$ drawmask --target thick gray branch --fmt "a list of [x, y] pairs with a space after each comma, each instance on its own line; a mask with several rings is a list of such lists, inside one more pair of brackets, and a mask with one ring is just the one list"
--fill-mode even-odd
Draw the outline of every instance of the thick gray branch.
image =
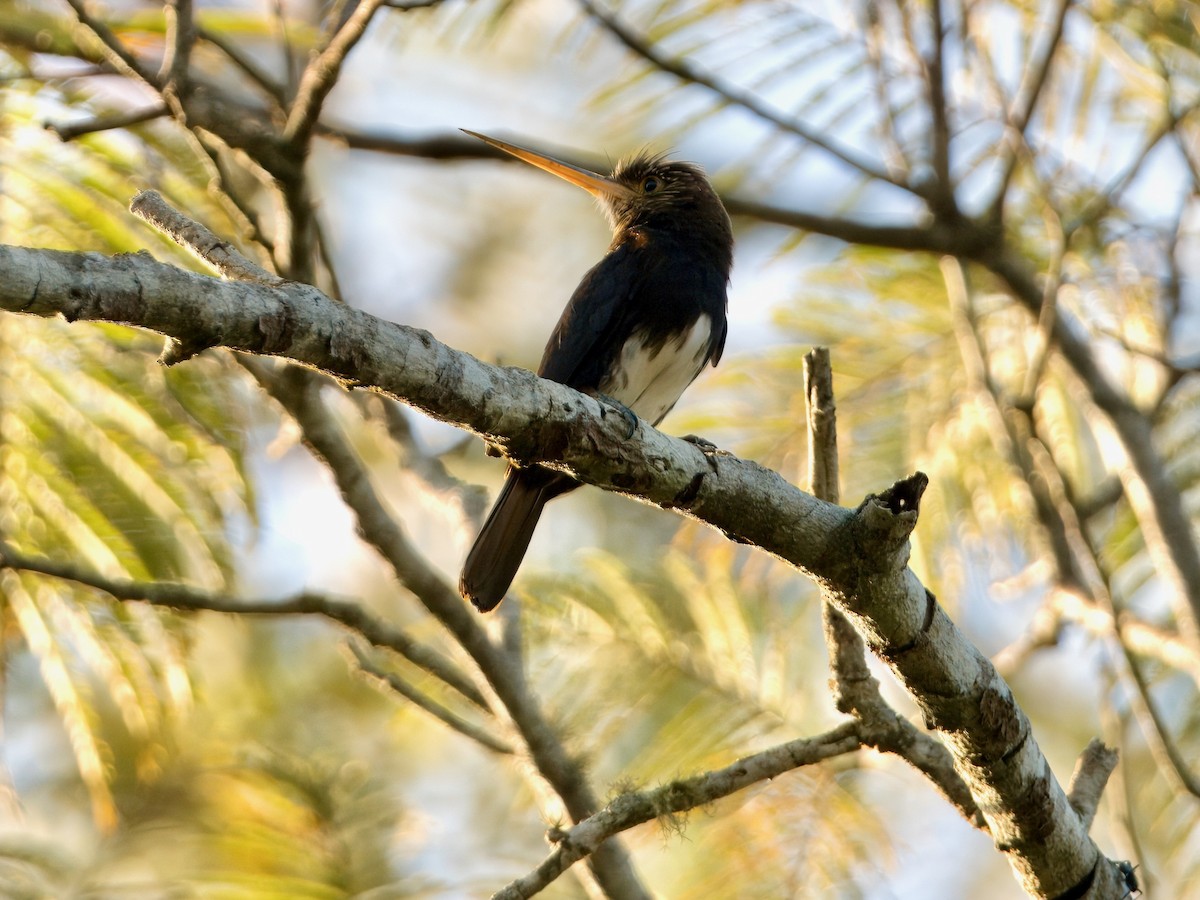
[[667, 436], [643, 423], [628, 440], [624, 416], [593, 399], [519, 369], [493, 367], [437, 342], [429, 333], [380, 320], [332, 301], [313, 288], [298, 284], [230, 283], [161, 265], [145, 253], [115, 257], [0, 246], [0, 309], [36, 315], [121, 323], [152, 329], [193, 350], [216, 346], [284, 357], [330, 373], [350, 386], [366, 386], [397, 397], [433, 416], [485, 436], [520, 464], [545, 463], [587, 482], [693, 515], [738, 541], [755, 544], [813, 576], [877, 654], [887, 661], [949, 745], [957, 770], [969, 786], [997, 844], [1008, 856], [1024, 887], [1033, 896], [1055, 896], [1086, 885], [1107, 865], [1050, 771], [1005, 683], [953, 624], [907, 566], [909, 536], [915, 525], [925, 476], [908, 478], [850, 511], [815, 499], [761, 466], [728, 455], [706, 456], [692, 444]]

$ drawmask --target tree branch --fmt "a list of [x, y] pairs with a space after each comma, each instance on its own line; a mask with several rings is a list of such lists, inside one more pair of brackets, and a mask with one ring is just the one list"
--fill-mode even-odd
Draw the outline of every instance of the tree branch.
[[161, 92], [166, 104], [181, 122], [186, 120], [182, 100], [190, 89], [189, 70], [190, 55], [197, 37], [193, 13], [192, 0], [167, 0], [164, 4], [164, 14], [166, 29], [165, 49], [159, 73], [159, 80], [162, 85]]
[[[1005, 852], [1027, 892], [1054, 897], [1107, 869], [1031, 736], [1028, 722], [990, 663], [968, 642], [907, 567], [909, 538], [926, 480], [914, 475], [850, 511], [818, 500], [789, 485], [776, 473], [735, 457], [706, 457], [695, 445], [663, 434], [643, 423], [628, 437], [626, 420], [597, 401], [526, 371], [493, 367], [441, 344], [426, 332], [390, 323], [333, 302], [306, 285], [223, 282], [158, 263], [144, 253], [108, 258], [92, 254], [32, 250], [0, 245], [0, 308], [35, 315], [122, 323], [153, 329], [194, 348], [218, 346], [285, 357], [329, 373], [349, 386], [366, 386], [403, 399], [433, 416], [485, 436], [520, 464], [543, 463], [590, 483], [694, 516], [742, 542], [755, 544], [820, 580], [828, 595], [893, 671], [949, 745], [957, 769], [978, 800], [997, 846]], [[590, 791], [556, 742], [537, 746], [541, 715], [454, 590], [420, 560], [401, 558], [393, 567], [476, 660], [511, 714], [560, 795], [589, 799]], [[360, 527], [387, 558], [412, 556], [399, 530], [372, 536], [360, 512]], [[595, 811], [568, 801], [575, 822]], [[339, 485], [345, 493], [359, 490], [353, 479]], [[317, 442], [306, 422], [306, 438]]]
[[45, 122], [44, 127], [65, 142], [73, 140], [81, 136], [108, 130], [126, 128], [168, 115], [166, 104], [158, 103], [140, 109], [124, 112], [98, 115], [79, 121], [68, 123]]
[[[1183, 505], [1182, 494], [1171, 481], [1155, 444], [1150, 421], [1104, 374], [1088, 342], [1059, 317], [1051, 324], [1053, 344], [1080, 380], [1098, 415], [1091, 415], [1093, 427], [1110, 433], [1117, 440], [1100, 443], [1123, 458], [1115, 467], [1161, 576], [1169, 587], [1169, 594], [1181, 633], [1195, 647], [1200, 647], [1200, 549], [1193, 535], [1191, 521]], [[1014, 297], [1034, 315], [1039, 315], [1044, 297], [1034, 274], [1009, 250], [1001, 246], [985, 254], [978, 260], [1008, 286]]]
[[1078, 759], [1069, 784], [1068, 795], [1072, 806], [1080, 816], [1086, 827], [1090, 827], [1105, 786], [1120, 759], [1117, 751], [1107, 747], [1099, 739], [1093, 739], [1088, 745]]
[[375, 646], [393, 651], [441, 681], [481, 709], [489, 710], [486, 699], [456, 665], [437, 651], [418, 642], [374, 616], [356, 603], [310, 592], [279, 600], [257, 600], [214, 594], [181, 583], [165, 582], [143, 582], [105, 577], [72, 564], [21, 553], [0, 541], [0, 568], [27, 571], [69, 581], [99, 590], [119, 600], [145, 602], [158, 607], [186, 611], [205, 611], [262, 616], [318, 615], [340, 624]]
[[484, 729], [460, 716], [412, 686], [394, 673], [385, 670], [373, 661], [364, 648], [358, 642], [348, 641], [346, 645], [362, 672], [436, 718], [454, 730], [475, 741], [487, 749], [500, 754], [510, 755], [514, 753], [513, 747]]
[[930, 192], [930, 199], [940, 216], [955, 216], [957, 212], [950, 166], [950, 151], [951, 135], [945, 71], [945, 45], [946, 35], [943, 20], [942, 0], [932, 0], [931, 8], [932, 52], [928, 59], [922, 59], [931, 121], [931, 155], [934, 183]]
[[[281, 371], [244, 355], [239, 361], [297, 422], [310, 449], [330, 470], [348, 507], [356, 514], [360, 534], [386, 560], [402, 583], [449, 632], [475, 661], [524, 740], [534, 767], [562, 802], [573, 821], [579, 821], [600, 806], [579, 764], [569, 758], [556, 732], [545, 719], [524, 680], [519, 653], [493, 643], [451, 587], [412, 546], [397, 520], [384, 508], [357, 453], [328, 412], [319, 394], [324, 382], [299, 367], [287, 366]], [[283, 284], [240, 256], [234, 248], [220, 243], [211, 232], [166, 205], [155, 193], [147, 192], [135, 197], [136, 212], [217, 268], [269, 288]], [[600, 887], [612, 897], [636, 900], [647, 896], [623, 847], [615, 843], [603, 847], [589, 863]], [[178, 342], [167, 349], [169, 354], [186, 343]]]
[[798, 739], [739, 760], [721, 769], [668, 783], [649, 791], [622, 793], [602, 810], [565, 832], [553, 831], [549, 837], [557, 846], [541, 864], [529, 874], [512, 882], [493, 895], [492, 900], [524, 900], [540, 892], [577, 861], [591, 854], [609, 837], [657, 818], [684, 812], [706, 805], [761, 781], [772, 779], [795, 769], [856, 750], [861, 746], [856, 723], [848, 722], [829, 732], [814, 738]]
[[325, 99], [335, 84], [346, 57], [365, 33], [367, 26], [385, 0], [362, 0], [352, 14], [320, 53], [310, 61], [303, 74], [282, 136], [285, 140], [296, 145], [306, 144], [310, 137]]
[[1007, 140], [1001, 145], [1001, 174], [993, 199], [987, 206], [990, 216], [998, 220], [1003, 216], [1003, 210], [1011, 182], [1021, 155], [1021, 149], [1026, 141], [1026, 132], [1048, 77], [1062, 37], [1067, 13], [1071, 5], [1071, 0], [1057, 0], [1057, 6], [1044, 46], [1037, 59], [1024, 71], [1021, 83], [1008, 115], [1007, 130]]

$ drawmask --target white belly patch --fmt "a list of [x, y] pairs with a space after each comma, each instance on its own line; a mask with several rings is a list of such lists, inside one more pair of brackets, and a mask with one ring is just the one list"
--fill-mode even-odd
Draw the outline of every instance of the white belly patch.
[[674, 406], [683, 392], [705, 366], [711, 340], [712, 318], [702, 314], [692, 328], [659, 348], [651, 348], [635, 337], [624, 345], [617, 367], [619, 375], [600, 385], [601, 392], [624, 404], [640, 417], [656, 425]]

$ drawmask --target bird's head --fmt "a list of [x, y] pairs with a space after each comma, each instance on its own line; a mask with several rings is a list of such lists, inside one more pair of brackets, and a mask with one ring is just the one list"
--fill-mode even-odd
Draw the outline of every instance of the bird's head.
[[596, 198], [618, 237], [627, 230], [641, 226], [678, 233], [711, 242], [716, 249], [728, 255], [732, 247], [732, 231], [728, 216], [719, 198], [700, 167], [691, 163], [667, 160], [663, 155], [638, 154], [619, 161], [610, 175], [606, 176], [494, 138], [466, 130], [463, 131], [521, 160], [558, 176], [586, 190]]

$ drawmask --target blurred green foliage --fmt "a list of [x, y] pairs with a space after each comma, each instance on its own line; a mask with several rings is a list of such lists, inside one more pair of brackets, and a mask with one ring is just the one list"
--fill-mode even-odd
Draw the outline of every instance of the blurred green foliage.
[[[539, 798], [526, 775], [356, 675], [331, 625], [167, 613], [32, 575], [0, 572], [4, 718], [11, 807], [0, 821], [0, 884], [10, 896], [376, 897], [480, 895], [528, 869], [544, 854]], [[771, 343], [730, 358], [698, 384], [670, 428], [698, 430], [804, 484], [803, 354], [813, 342], [833, 347], [846, 504], [919, 467], [933, 478], [914, 545], [914, 568], [989, 652], [1019, 634], [1036, 598], [1052, 588], [1028, 481], [1000, 450], [985, 401], [967, 379], [943, 271], [931, 255], [814, 241], [808, 234], [739, 220], [739, 240], [794, 286], [769, 297]], [[702, 770], [831, 723], [816, 589], [793, 572], [702, 529], [607, 498], [580, 499], [606, 522], [598, 549], [522, 579], [524, 646], [531, 684], [595, 783], [614, 792]], [[186, 581], [225, 595], [248, 591], [265, 492], [298, 490], [296, 481], [265, 473], [292, 444], [287, 427], [227, 354], [209, 353], [168, 370], [156, 364], [157, 341], [127, 329], [0, 317], [0, 535], [18, 549], [80, 564], [110, 577]], [[1078, 7], [1005, 202], [1006, 238], [1041, 276], [1061, 275], [1060, 305], [1084, 326], [1115, 382], [1148, 411], [1162, 395], [1179, 303], [1175, 255], [1195, 189], [1194, 113], [1200, 93], [1194, 4], [1098, 2]], [[220, 182], [262, 178], [235, 154], [211, 154], [166, 119], [62, 142], [46, 128], [148, 100], [98, 67], [101, 57], [60, 9], [0, 0], [0, 241], [66, 250], [141, 251], [203, 272], [203, 266], [125, 211], [131, 195], [147, 186], [259, 259], [268, 254]], [[794, 111], [810, 129], [876, 148], [888, 166], [928, 167], [920, 46], [923, 6], [698, 2], [620, 8], [653, 41]], [[802, 771], [626, 837], [654, 889], [671, 897], [867, 896], [896, 876], [891, 845], [904, 845], [910, 804], [937, 803], [925, 784], [880, 801], [898, 766], [865, 755]], [[1147, 751], [1105, 642], [1080, 636], [1064, 653], [1086, 657], [1091, 683], [1072, 682], [1052, 667], [1014, 681], [1060, 774], [1108, 708], [1107, 739], [1123, 744], [1125, 811], [1114, 797], [1104, 837], [1177, 897], [1198, 880], [1196, 799], [1177, 792]], [[379, 28], [392, 51], [488, 67], [519, 85], [562, 58], [592, 74], [609, 44], [570, 7], [448, 2]], [[1023, 397], [1072, 495], [1084, 504], [1111, 481], [1116, 467], [1082, 406], [1074, 376], [1040, 351], [1029, 320], [985, 272], [971, 272], [972, 312], [993, 380], [1013, 397], [1044, 364], [1034, 396]], [[1041, 46], [1046, 16], [1038, 3], [976, 4], [976, 35], [957, 44], [955, 178], [968, 205], [986, 197], [1008, 113], [999, 91]], [[629, 142], [714, 140], [735, 104], [626, 56], [580, 90], [588, 118]], [[495, 337], [478, 296], [499, 282], [536, 283], [534, 226], [515, 227], [491, 202], [475, 219], [476, 232], [434, 235], [464, 251], [445, 272], [446, 317], [482, 347]], [[401, 474], [378, 421], [346, 402], [335, 409], [380, 486], [432, 558], [453, 569], [461, 520], [417, 479]], [[1145, 534], [1121, 498], [1087, 521], [1109, 589], [1124, 609], [1167, 623]], [[741, 129], [713, 173], [721, 189], [768, 198], [795, 172], [823, 161], [792, 129], [758, 124]], [[1160, 451], [1193, 512], [1200, 475], [1194, 379], [1153, 410]], [[450, 655], [455, 649], [370, 561], [355, 560], [338, 587]], [[204, 27], [262, 56], [280, 52], [273, 14], [204, 8]], [[1190, 168], [1193, 182], [1149, 212], [1137, 177], [1158, 178], [1154, 150], [1182, 122], [1194, 143], [1165, 181]], [[1195, 685], [1165, 666], [1146, 664], [1190, 759], [1200, 739]], [[826, 213], [881, 220], [906, 207], [855, 171], [841, 172]], [[152, 57], [162, 48], [162, 11], [134, 3], [110, 21], [127, 42]], [[456, 444], [441, 460], [464, 478], [496, 478], [496, 466]], [[203, 43], [194, 62], [215, 88], [233, 90], [228, 60]], [[296, 18], [284, 30], [299, 60], [321, 29]], [[1007, 878], [999, 860], [960, 878], [979, 892]], [[579, 884], [562, 878], [546, 896], [581, 897]], [[313, 196], [334, 180], [328, 168], [312, 166]], [[395, 672], [436, 694], [417, 669], [396, 663]], [[529, 52], [531, 34], [551, 48], [549, 60]], [[370, 93], [362, 78], [338, 90]], [[329, 487], [309, 468], [296, 478]]]

